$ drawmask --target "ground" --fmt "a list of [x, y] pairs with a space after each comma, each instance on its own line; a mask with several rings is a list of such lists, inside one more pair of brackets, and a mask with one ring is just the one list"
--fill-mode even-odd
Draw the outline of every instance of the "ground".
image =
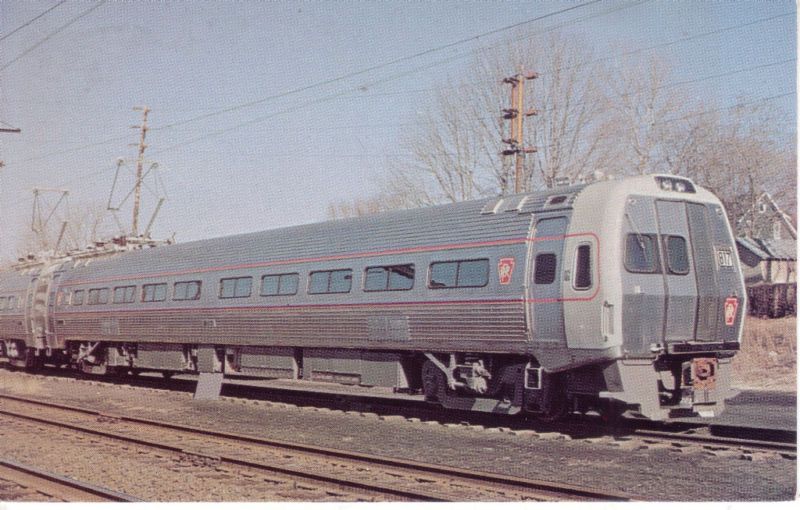
[[797, 317], [787, 317], [776, 319], [763, 319], [752, 317], [746, 317], [741, 351], [733, 360], [733, 385], [738, 388], [761, 389], [788, 391], [796, 391], [797, 383]]

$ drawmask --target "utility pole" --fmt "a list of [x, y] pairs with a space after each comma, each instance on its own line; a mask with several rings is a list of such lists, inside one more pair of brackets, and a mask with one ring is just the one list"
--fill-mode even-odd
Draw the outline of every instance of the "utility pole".
[[147, 106], [142, 107], [134, 107], [133, 111], [143, 111], [143, 118], [140, 126], [130, 126], [135, 129], [140, 129], [140, 140], [138, 146], [138, 153], [136, 171], [136, 179], [134, 191], [134, 199], [132, 225], [132, 235], [135, 237], [139, 235], [138, 228], [139, 213], [140, 209], [141, 190], [143, 175], [143, 171], [144, 153], [147, 146], [145, 140], [147, 129], [147, 117], [150, 110]]
[[510, 94], [511, 104], [510, 108], [503, 109], [503, 119], [510, 120], [510, 136], [501, 141], [509, 146], [501, 152], [505, 156], [515, 155], [515, 168], [514, 189], [515, 193], [522, 193], [523, 166], [525, 154], [536, 152], [537, 148], [529, 148], [523, 147], [524, 141], [524, 131], [523, 118], [538, 114], [535, 109], [526, 110], [524, 106], [524, 85], [525, 81], [538, 78], [538, 74], [533, 72], [524, 73], [520, 70], [515, 76], [504, 78], [503, 83], [512, 85]]

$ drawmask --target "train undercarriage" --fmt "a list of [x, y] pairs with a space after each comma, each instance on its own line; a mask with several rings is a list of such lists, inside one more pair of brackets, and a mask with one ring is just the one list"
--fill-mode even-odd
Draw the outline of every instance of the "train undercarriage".
[[[183, 344], [82, 341], [67, 342], [67, 349], [28, 349], [23, 340], [1, 340], [0, 356], [13, 366], [34, 371], [47, 365], [72, 368], [86, 374], [137, 374], [141, 372], [161, 372], [166, 377], [182, 373], [216, 376], [220, 386], [224, 376], [245, 376], [269, 379], [288, 379], [391, 388], [398, 392], [421, 394], [428, 400], [448, 409], [494, 413], [532, 415], [543, 421], [555, 421], [572, 412], [596, 412], [608, 419], [615, 419], [627, 411], [646, 418], [659, 419], [696, 414], [712, 416], [719, 410], [729, 389], [729, 357], [705, 356], [661, 356], [656, 359], [630, 359], [606, 361], [555, 373], [546, 371], [529, 357], [480, 353], [432, 353], [254, 346], [212, 346]], [[211, 389], [211, 399], [220, 391]]]

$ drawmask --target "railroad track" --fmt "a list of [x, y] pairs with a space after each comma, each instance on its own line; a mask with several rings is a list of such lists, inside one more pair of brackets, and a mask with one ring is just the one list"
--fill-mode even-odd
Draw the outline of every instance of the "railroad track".
[[[526, 423], [516, 416], [505, 416], [449, 410], [445, 411], [425, 401], [367, 395], [332, 393], [319, 393], [307, 388], [258, 387], [237, 385], [233, 379], [225, 388], [230, 395], [248, 399], [273, 401], [313, 407], [325, 407], [373, 412], [379, 414], [414, 417], [423, 421], [438, 421], [442, 423], [458, 423], [515, 429], [521, 427], [532, 427], [539, 432], [559, 432], [575, 438], [608, 437], [636, 438], [646, 440], [658, 440], [671, 443], [700, 445], [710, 448], [737, 448], [786, 453], [796, 453], [796, 434], [789, 431], [778, 431], [753, 427], [723, 426], [685, 422], [657, 423], [639, 419], [623, 419], [613, 427], [595, 417], [575, 415], [557, 424]], [[170, 380], [142, 376], [134, 378], [119, 379], [128, 385], [191, 392], [195, 383], [187, 380]], [[759, 439], [776, 435], [778, 440]], [[104, 378], [88, 376], [99, 381]], [[62, 374], [54, 369], [53, 373]]]
[[140, 501], [131, 496], [83, 482], [54, 473], [49, 472], [13, 461], [0, 459], [0, 478], [3, 482], [4, 489], [0, 494], [0, 500], [7, 500], [25, 499], [31, 501], [94, 502], [127, 502]]
[[134, 443], [138, 446], [157, 449], [231, 470], [245, 470], [263, 475], [289, 477], [307, 484], [315, 484], [346, 491], [372, 500], [441, 501], [479, 500], [484, 501], [563, 501], [626, 501], [632, 499], [630, 495], [612, 491], [580, 487], [551, 481], [535, 480], [468, 470], [407, 460], [376, 456], [199, 428], [129, 416], [116, 415], [44, 401], [0, 394], [0, 415], [65, 429], [115, 441]]
[[626, 435], [631, 437], [662, 440], [680, 445], [687, 444], [695, 444], [704, 446], [710, 449], [721, 448], [738, 448], [746, 450], [767, 451], [790, 454], [796, 454], [797, 448], [796, 443], [752, 439], [735, 437], [723, 437], [705, 434], [696, 430], [691, 430], [687, 432], [673, 432], [653, 430], [645, 430], [637, 429]]

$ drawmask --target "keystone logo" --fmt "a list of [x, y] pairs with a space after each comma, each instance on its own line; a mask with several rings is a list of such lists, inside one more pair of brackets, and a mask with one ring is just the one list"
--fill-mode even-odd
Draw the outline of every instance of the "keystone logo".
[[512, 257], [505, 258], [501, 258], [499, 261], [498, 266], [499, 281], [501, 285], [508, 285], [511, 281], [511, 279], [515, 265], [515, 259]]
[[730, 297], [725, 300], [724, 308], [724, 312], [725, 324], [728, 326], [733, 326], [735, 322], [738, 305], [739, 300], [735, 297]]

